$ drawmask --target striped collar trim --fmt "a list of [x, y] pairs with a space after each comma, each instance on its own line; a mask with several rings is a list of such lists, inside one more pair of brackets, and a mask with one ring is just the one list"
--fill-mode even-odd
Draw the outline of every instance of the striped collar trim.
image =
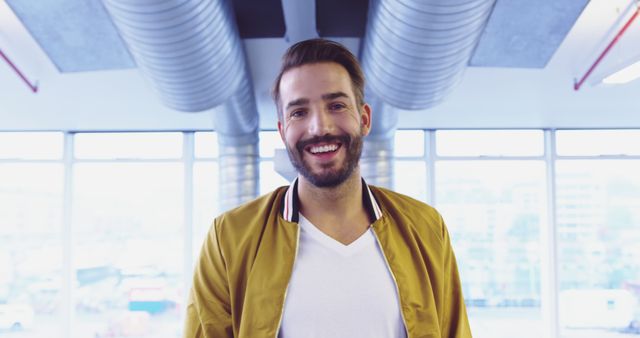
[[[298, 178], [296, 178], [290, 185], [284, 197], [284, 200], [282, 204], [281, 212], [284, 219], [290, 222], [299, 223], [299, 210], [298, 187]], [[369, 187], [362, 178], [362, 187], [363, 185], [362, 194], [363, 204], [366, 210], [372, 219], [377, 220], [382, 216], [382, 212]]]

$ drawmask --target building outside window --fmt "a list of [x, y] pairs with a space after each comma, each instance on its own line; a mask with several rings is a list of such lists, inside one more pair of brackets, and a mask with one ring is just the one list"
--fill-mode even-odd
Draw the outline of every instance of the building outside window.
[[[455, 249], [474, 337], [548, 337], [555, 322], [561, 338], [637, 336], [640, 316], [640, 245], [640, 144], [640, 130], [398, 130], [395, 138], [394, 189], [435, 206], [443, 214]], [[40, 337], [94, 337], [127, 336], [180, 337], [185, 303], [193, 266], [214, 217], [219, 214], [219, 168], [216, 132], [78, 133], [44, 132], [1, 132], [0, 137], [0, 326], [0, 336], [23, 338]], [[275, 172], [275, 148], [284, 148], [276, 131], [260, 132], [260, 195], [289, 182]], [[544, 319], [555, 312], [555, 320]]]

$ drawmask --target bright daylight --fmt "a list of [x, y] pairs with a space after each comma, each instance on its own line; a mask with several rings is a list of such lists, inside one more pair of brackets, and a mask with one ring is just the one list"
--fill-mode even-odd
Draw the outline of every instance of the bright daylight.
[[502, 0], [419, 0], [295, 1], [289, 0], [37, 1], [1, 0], [0, 5], [0, 338], [262, 338], [412, 338], [416, 337], [497, 338], [640, 338], [640, 100], [640, 2], [636, 0], [594, 0], [517, 2]]

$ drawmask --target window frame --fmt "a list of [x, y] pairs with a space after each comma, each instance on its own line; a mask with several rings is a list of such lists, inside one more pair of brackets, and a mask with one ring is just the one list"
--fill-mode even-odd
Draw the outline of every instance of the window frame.
[[[422, 145], [425, 153], [421, 156], [394, 156], [393, 160], [425, 162], [426, 171], [426, 202], [432, 205], [436, 204], [435, 187], [436, 161], [486, 161], [533, 160], [544, 161], [546, 165], [547, 208], [548, 226], [544, 230], [542, 249], [544, 266], [540, 269], [546, 273], [541, 279], [543, 289], [541, 296], [543, 303], [541, 307], [546, 333], [551, 337], [560, 337], [560, 330], [558, 302], [559, 285], [558, 280], [558, 266], [556, 260], [558, 252], [556, 165], [560, 160], [580, 160], [619, 159], [640, 160], [640, 155], [561, 155], [557, 154], [556, 137], [558, 131], [575, 129], [548, 129], [533, 129], [542, 130], [544, 134], [544, 153], [539, 156], [442, 156], [436, 153], [437, 140], [435, 131], [444, 129], [421, 129], [423, 133]], [[191, 271], [193, 264], [192, 254], [194, 246], [193, 232], [194, 198], [194, 163], [211, 162], [219, 163], [218, 157], [195, 157], [195, 133], [209, 130], [196, 130], [174, 131], [166, 132], [180, 132], [182, 136], [182, 158], [146, 159], [87, 159], [75, 158], [74, 153], [75, 136], [80, 131], [56, 131], [63, 134], [63, 153], [60, 159], [0, 158], [0, 163], [62, 163], [64, 167], [62, 227], [63, 273], [62, 284], [62, 313], [64, 320], [64, 334], [70, 336], [72, 329], [72, 320], [74, 308], [73, 300], [73, 273], [72, 226], [71, 222], [73, 194], [73, 172], [75, 164], [87, 162], [178, 162], [184, 165], [184, 252], [184, 285], [188, 288], [191, 282]], [[259, 157], [260, 163], [274, 161], [273, 157]], [[609, 128], [601, 128], [605, 130], [618, 130]], [[582, 130], [601, 130], [599, 129], [578, 129]]]

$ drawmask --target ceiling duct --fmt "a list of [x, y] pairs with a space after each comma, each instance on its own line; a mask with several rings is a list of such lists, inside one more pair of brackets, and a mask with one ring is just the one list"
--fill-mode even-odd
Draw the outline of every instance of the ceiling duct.
[[163, 101], [171, 108], [186, 112], [197, 112], [213, 108], [230, 98], [233, 93], [237, 91], [242, 79], [246, 75], [244, 55], [230, 7], [226, 1], [202, 0], [183, 1], [177, 0], [103, 0], [105, 5], [136, 63], [160, 94]]
[[220, 174], [219, 194], [225, 197], [219, 200], [221, 210], [227, 210], [253, 198], [258, 195], [258, 129], [259, 120], [251, 81], [246, 65], [246, 60], [229, 2], [224, 0], [104, 0], [105, 5], [139, 67], [158, 91], [166, 105], [174, 109], [187, 112], [197, 112], [211, 109], [218, 137]]
[[362, 49], [362, 61], [369, 85], [374, 93], [387, 103], [396, 108], [413, 110], [429, 108], [441, 102], [461, 78], [477, 43], [493, 7], [494, 0], [372, 0], [369, 9], [367, 31]]
[[[235, 207], [258, 196], [259, 190], [259, 159], [258, 136], [258, 122], [253, 91], [249, 83], [249, 79], [245, 76], [239, 90], [228, 100], [214, 111], [214, 118], [218, 135], [219, 157], [219, 206], [222, 211]], [[245, 121], [254, 121], [251, 124]]]
[[368, 89], [364, 90], [368, 93], [364, 100], [372, 107], [371, 123], [371, 129], [368, 135], [364, 139], [364, 143], [360, 161], [361, 173], [366, 180], [368, 184], [390, 188], [394, 188], [394, 166], [393, 162], [394, 148], [394, 136], [398, 121], [398, 110], [389, 106], [377, 97]]

